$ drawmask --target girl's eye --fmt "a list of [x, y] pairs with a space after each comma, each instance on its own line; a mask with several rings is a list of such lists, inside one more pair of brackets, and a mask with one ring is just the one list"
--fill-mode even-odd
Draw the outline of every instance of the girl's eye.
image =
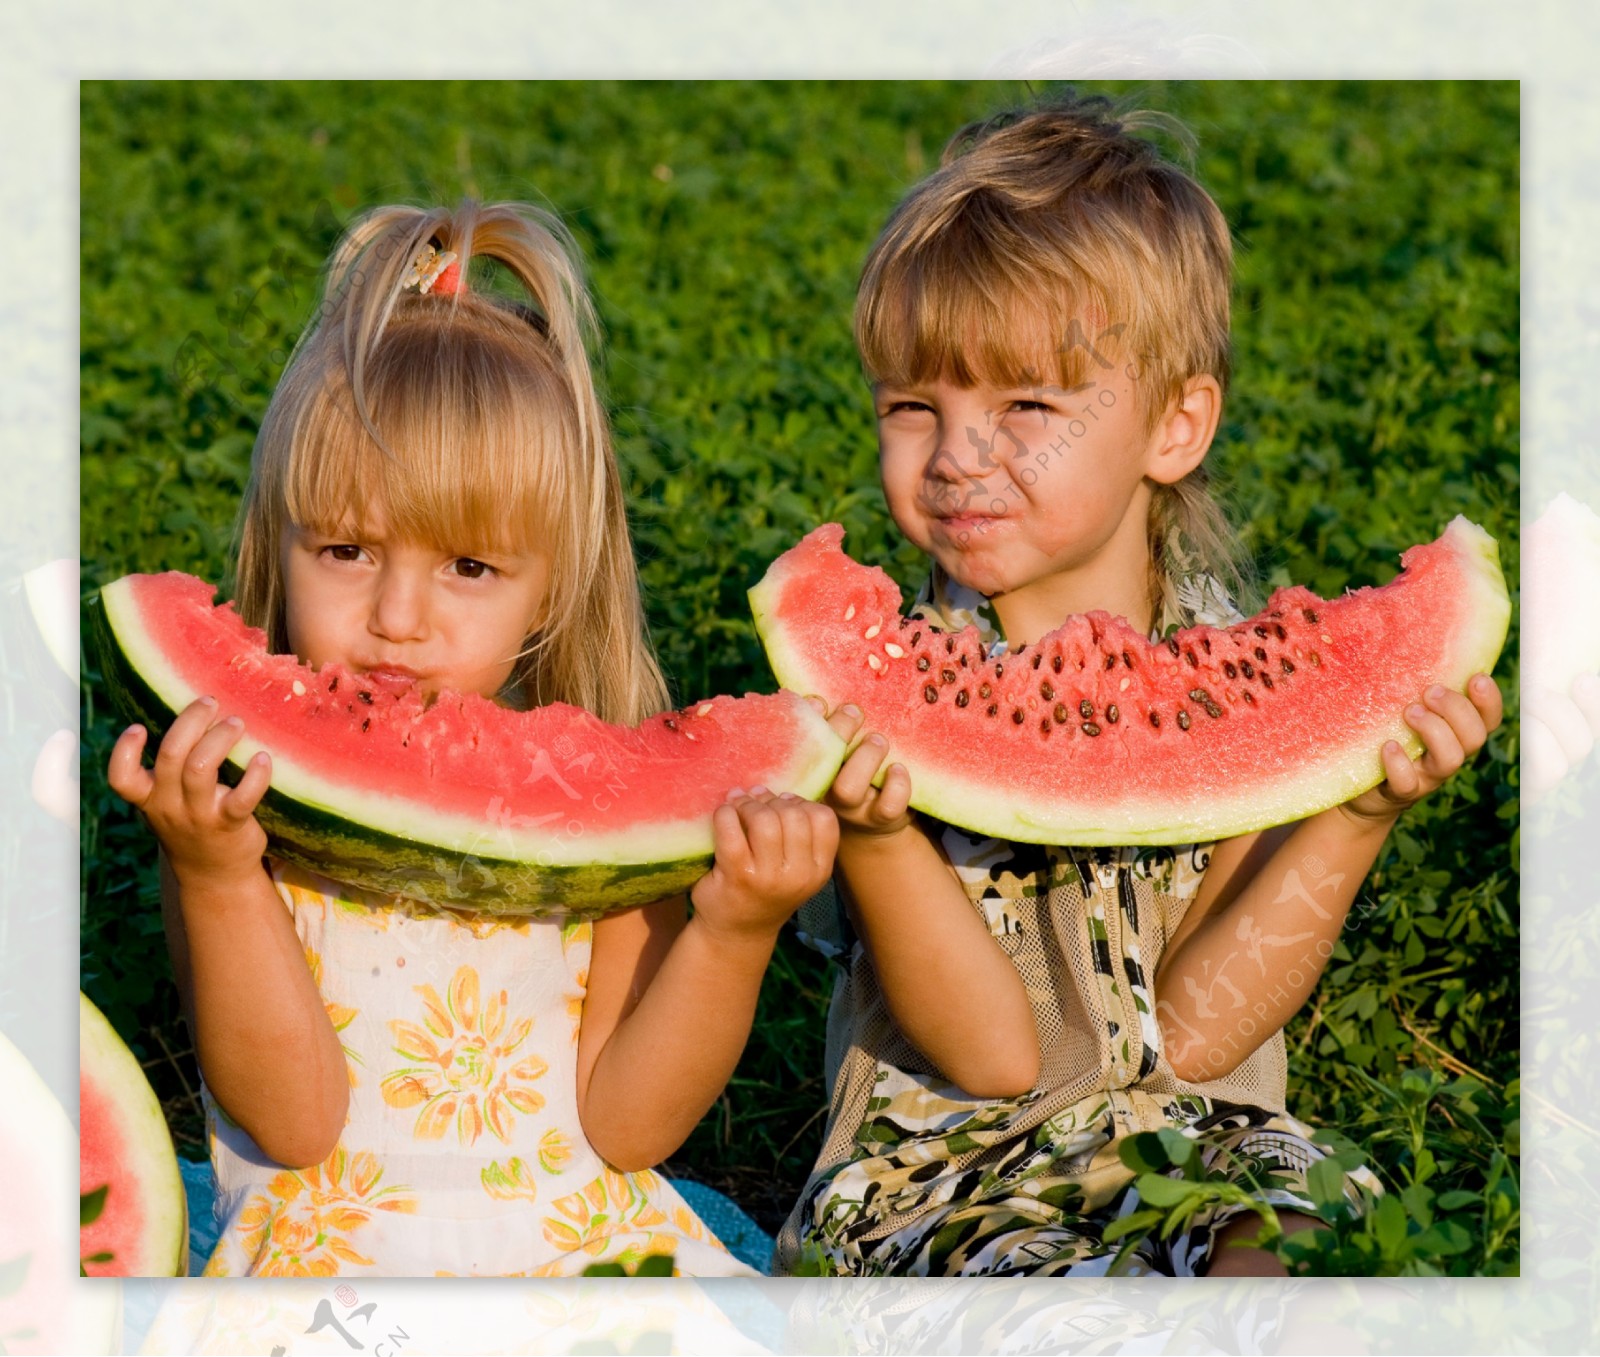
[[359, 560], [362, 554], [362, 549], [356, 544], [331, 544], [323, 549], [334, 559], [343, 562], [354, 562]]
[[456, 560], [455, 565], [457, 574], [464, 578], [477, 579], [493, 572], [493, 568], [476, 559], [463, 557]]

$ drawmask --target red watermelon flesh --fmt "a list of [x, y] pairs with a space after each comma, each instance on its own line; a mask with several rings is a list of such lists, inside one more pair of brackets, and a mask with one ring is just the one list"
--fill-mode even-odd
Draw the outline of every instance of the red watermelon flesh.
[[316, 672], [289, 656], [268, 654], [264, 632], [246, 626], [229, 604], [215, 608], [213, 587], [189, 575], [130, 575], [104, 588], [96, 625], [106, 674], [125, 713], [160, 732], [175, 713], [203, 694], [217, 698], [217, 718], [241, 716], [246, 731], [231, 755], [236, 774], [259, 748], [272, 754], [272, 786], [258, 813], [278, 853], [345, 882], [432, 900], [517, 913], [598, 912], [664, 897], [689, 885], [710, 866], [712, 813], [732, 789], [761, 787], [818, 799], [830, 784], [846, 748], [812, 705], [789, 693], [710, 698], [628, 728], [610, 725], [580, 709], [559, 703], [519, 713], [472, 694], [443, 693], [430, 702], [415, 688], [396, 692], [331, 663]]
[[93, 1003], [80, 993], [80, 1195], [105, 1192], [95, 1209], [95, 1218], [81, 1225], [82, 1268], [90, 1276], [164, 1277], [185, 1275], [188, 1249], [186, 1194], [162, 1109], [136, 1058]]
[[900, 592], [884, 571], [855, 564], [842, 551], [843, 528], [824, 525], [778, 559], [750, 595], [758, 627], [777, 678], [788, 689], [858, 705], [911, 776], [914, 807], [969, 830], [1015, 841], [1090, 845], [1183, 843], [1221, 838], [1293, 820], [1349, 799], [1383, 780], [1380, 747], [1393, 738], [1415, 754], [1421, 745], [1401, 715], [1434, 682], [1460, 690], [1473, 673], [1491, 670], [1505, 638], [1510, 606], [1493, 538], [1459, 516], [1435, 543], [1410, 548], [1394, 581], [1326, 602], [1302, 587], [1279, 589], [1259, 616], [1227, 628], [1194, 627], [1156, 644], [1107, 612], [1083, 614], [1018, 652], [987, 659], [975, 628], [949, 634], [900, 615]]

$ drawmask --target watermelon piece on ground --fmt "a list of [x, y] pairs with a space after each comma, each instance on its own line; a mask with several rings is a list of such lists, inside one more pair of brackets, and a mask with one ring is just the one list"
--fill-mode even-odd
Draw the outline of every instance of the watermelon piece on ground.
[[973, 626], [951, 634], [900, 616], [901, 592], [882, 570], [859, 565], [843, 553], [841, 526], [821, 526], [775, 562], [749, 596], [773, 672], [785, 688], [862, 708], [865, 730], [881, 732], [911, 777], [913, 807], [965, 829], [1007, 840], [1075, 845], [1176, 844], [1214, 840], [1289, 822], [1348, 800], [1384, 780], [1379, 750], [1391, 738], [1415, 755], [1422, 746], [1401, 715], [1434, 682], [1460, 691], [1473, 673], [1491, 671], [1504, 642], [1511, 609], [1494, 539], [1460, 516], [1436, 542], [1407, 549], [1395, 580], [1326, 602], [1302, 587], [1279, 589], [1259, 616], [1226, 628], [1193, 627], [1155, 644], [1123, 620], [1100, 611], [1073, 617], [1031, 646], [988, 660]]
[[81, 1267], [88, 1276], [163, 1277], [186, 1275], [188, 1250], [187, 1199], [177, 1159], [163, 1111], [137, 1059], [94, 1004], [80, 992], [80, 1123]]
[[256, 814], [278, 855], [355, 886], [440, 904], [522, 915], [593, 915], [674, 895], [691, 885], [712, 863], [712, 813], [732, 789], [760, 786], [817, 800], [828, 789], [847, 748], [812, 705], [790, 693], [711, 698], [628, 727], [611, 726], [580, 709], [559, 703], [519, 713], [472, 694], [443, 693], [430, 702], [414, 689], [395, 692], [332, 663], [315, 672], [291, 656], [268, 654], [264, 632], [246, 626], [230, 605], [213, 606], [214, 589], [198, 578], [174, 573], [126, 576], [101, 590], [93, 624], [103, 671], [121, 712], [159, 736], [175, 714], [203, 695], [216, 697], [218, 721], [237, 714], [246, 728], [223, 773], [232, 782], [260, 748], [273, 755], [272, 783]]

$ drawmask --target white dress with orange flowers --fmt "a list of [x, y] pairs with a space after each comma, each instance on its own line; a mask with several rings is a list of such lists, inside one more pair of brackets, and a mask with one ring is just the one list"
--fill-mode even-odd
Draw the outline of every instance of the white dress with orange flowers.
[[651, 1172], [620, 1173], [606, 1165], [583, 1135], [576, 1104], [576, 1052], [593, 928], [588, 922], [509, 920], [442, 910], [363, 892], [269, 858], [348, 1061], [351, 1089], [348, 1120], [336, 1150], [316, 1168], [289, 1171], [271, 1160], [205, 1093], [220, 1237], [205, 1275], [565, 1276], [598, 1262], [635, 1263], [647, 1254], [672, 1253], [680, 1275], [755, 1275], [726, 1251], [666, 1181]]

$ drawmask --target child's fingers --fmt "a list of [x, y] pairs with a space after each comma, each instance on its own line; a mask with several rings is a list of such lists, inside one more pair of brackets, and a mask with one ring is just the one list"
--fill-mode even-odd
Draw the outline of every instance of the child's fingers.
[[261, 750], [250, 760], [238, 784], [223, 797], [220, 803], [221, 813], [226, 820], [234, 824], [241, 824], [252, 815], [270, 783], [271, 767], [270, 755]]
[[735, 803], [735, 809], [743, 829], [752, 864], [757, 870], [776, 867], [784, 861], [783, 826], [778, 813], [768, 802], [751, 796]]
[[113, 791], [136, 808], [141, 807], [154, 788], [154, 777], [142, 766], [141, 756], [147, 741], [147, 732], [142, 725], [134, 725], [127, 728], [114, 744], [108, 767], [108, 781]]
[[1568, 764], [1578, 764], [1592, 751], [1595, 735], [1583, 713], [1575, 702], [1541, 686], [1532, 686], [1524, 692], [1524, 741], [1526, 741], [1529, 727], [1536, 723], [1543, 725], [1559, 747], [1562, 756]]
[[732, 801], [719, 805], [713, 813], [713, 843], [715, 864], [727, 873], [744, 874], [751, 870], [750, 852], [741, 818]]
[[1500, 726], [1503, 718], [1503, 696], [1498, 685], [1490, 675], [1479, 673], [1469, 681], [1467, 694], [1477, 709], [1487, 731], [1492, 732]]
[[887, 742], [881, 735], [873, 734], [867, 737], [845, 761], [833, 783], [832, 792], [838, 803], [850, 808], [860, 807], [870, 793], [872, 780], [887, 753]]
[[856, 733], [862, 723], [862, 714], [859, 708], [846, 703], [827, 715], [827, 723], [840, 738], [849, 741]]
[[216, 705], [213, 699], [202, 698], [189, 705], [173, 720], [162, 739], [154, 761], [157, 780], [165, 778], [180, 779], [183, 766], [194, 746], [209, 728], [216, 713]]
[[215, 804], [220, 765], [243, 733], [243, 721], [237, 717], [231, 717], [212, 727], [194, 743], [182, 765], [182, 783], [185, 799], [194, 811], [208, 812]]
[[1451, 726], [1444, 718], [1418, 703], [1409, 707], [1406, 712], [1407, 723], [1421, 736], [1426, 749], [1419, 762], [1423, 771], [1433, 778], [1441, 781], [1459, 769], [1464, 759], [1462, 746]]
[[1421, 792], [1421, 777], [1415, 761], [1408, 757], [1398, 742], [1389, 740], [1382, 750], [1382, 761], [1387, 783], [1386, 793], [1390, 800], [1403, 802], [1415, 799]]
[[824, 877], [832, 871], [839, 843], [839, 824], [836, 815], [825, 805], [807, 802], [803, 805], [810, 821], [812, 864]]
[[791, 795], [778, 798], [770, 807], [776, 813], [781, 829], [781, 846], [782, 862], [785, 869], [803, 868], [808, 872], [812, 864], [812, 821], [807, 812], [809, 803]]
[[909, 773], [901, 763], [893, 763], [886, 774], [874, 808], [876, 817], [884, 821], [894, 820], [906, 814], [910, 804], [911, 784]]
[[1484, 718], [1474, 700], [1468, 696], [1436, 685], [1428, 690], [1424, 697], [1424, 703], [1428, 708], [1444, 718], [1451, 728], [1464, 754], [1470, 756], [1476, 753], [1487, 740], [1488, 730]]

